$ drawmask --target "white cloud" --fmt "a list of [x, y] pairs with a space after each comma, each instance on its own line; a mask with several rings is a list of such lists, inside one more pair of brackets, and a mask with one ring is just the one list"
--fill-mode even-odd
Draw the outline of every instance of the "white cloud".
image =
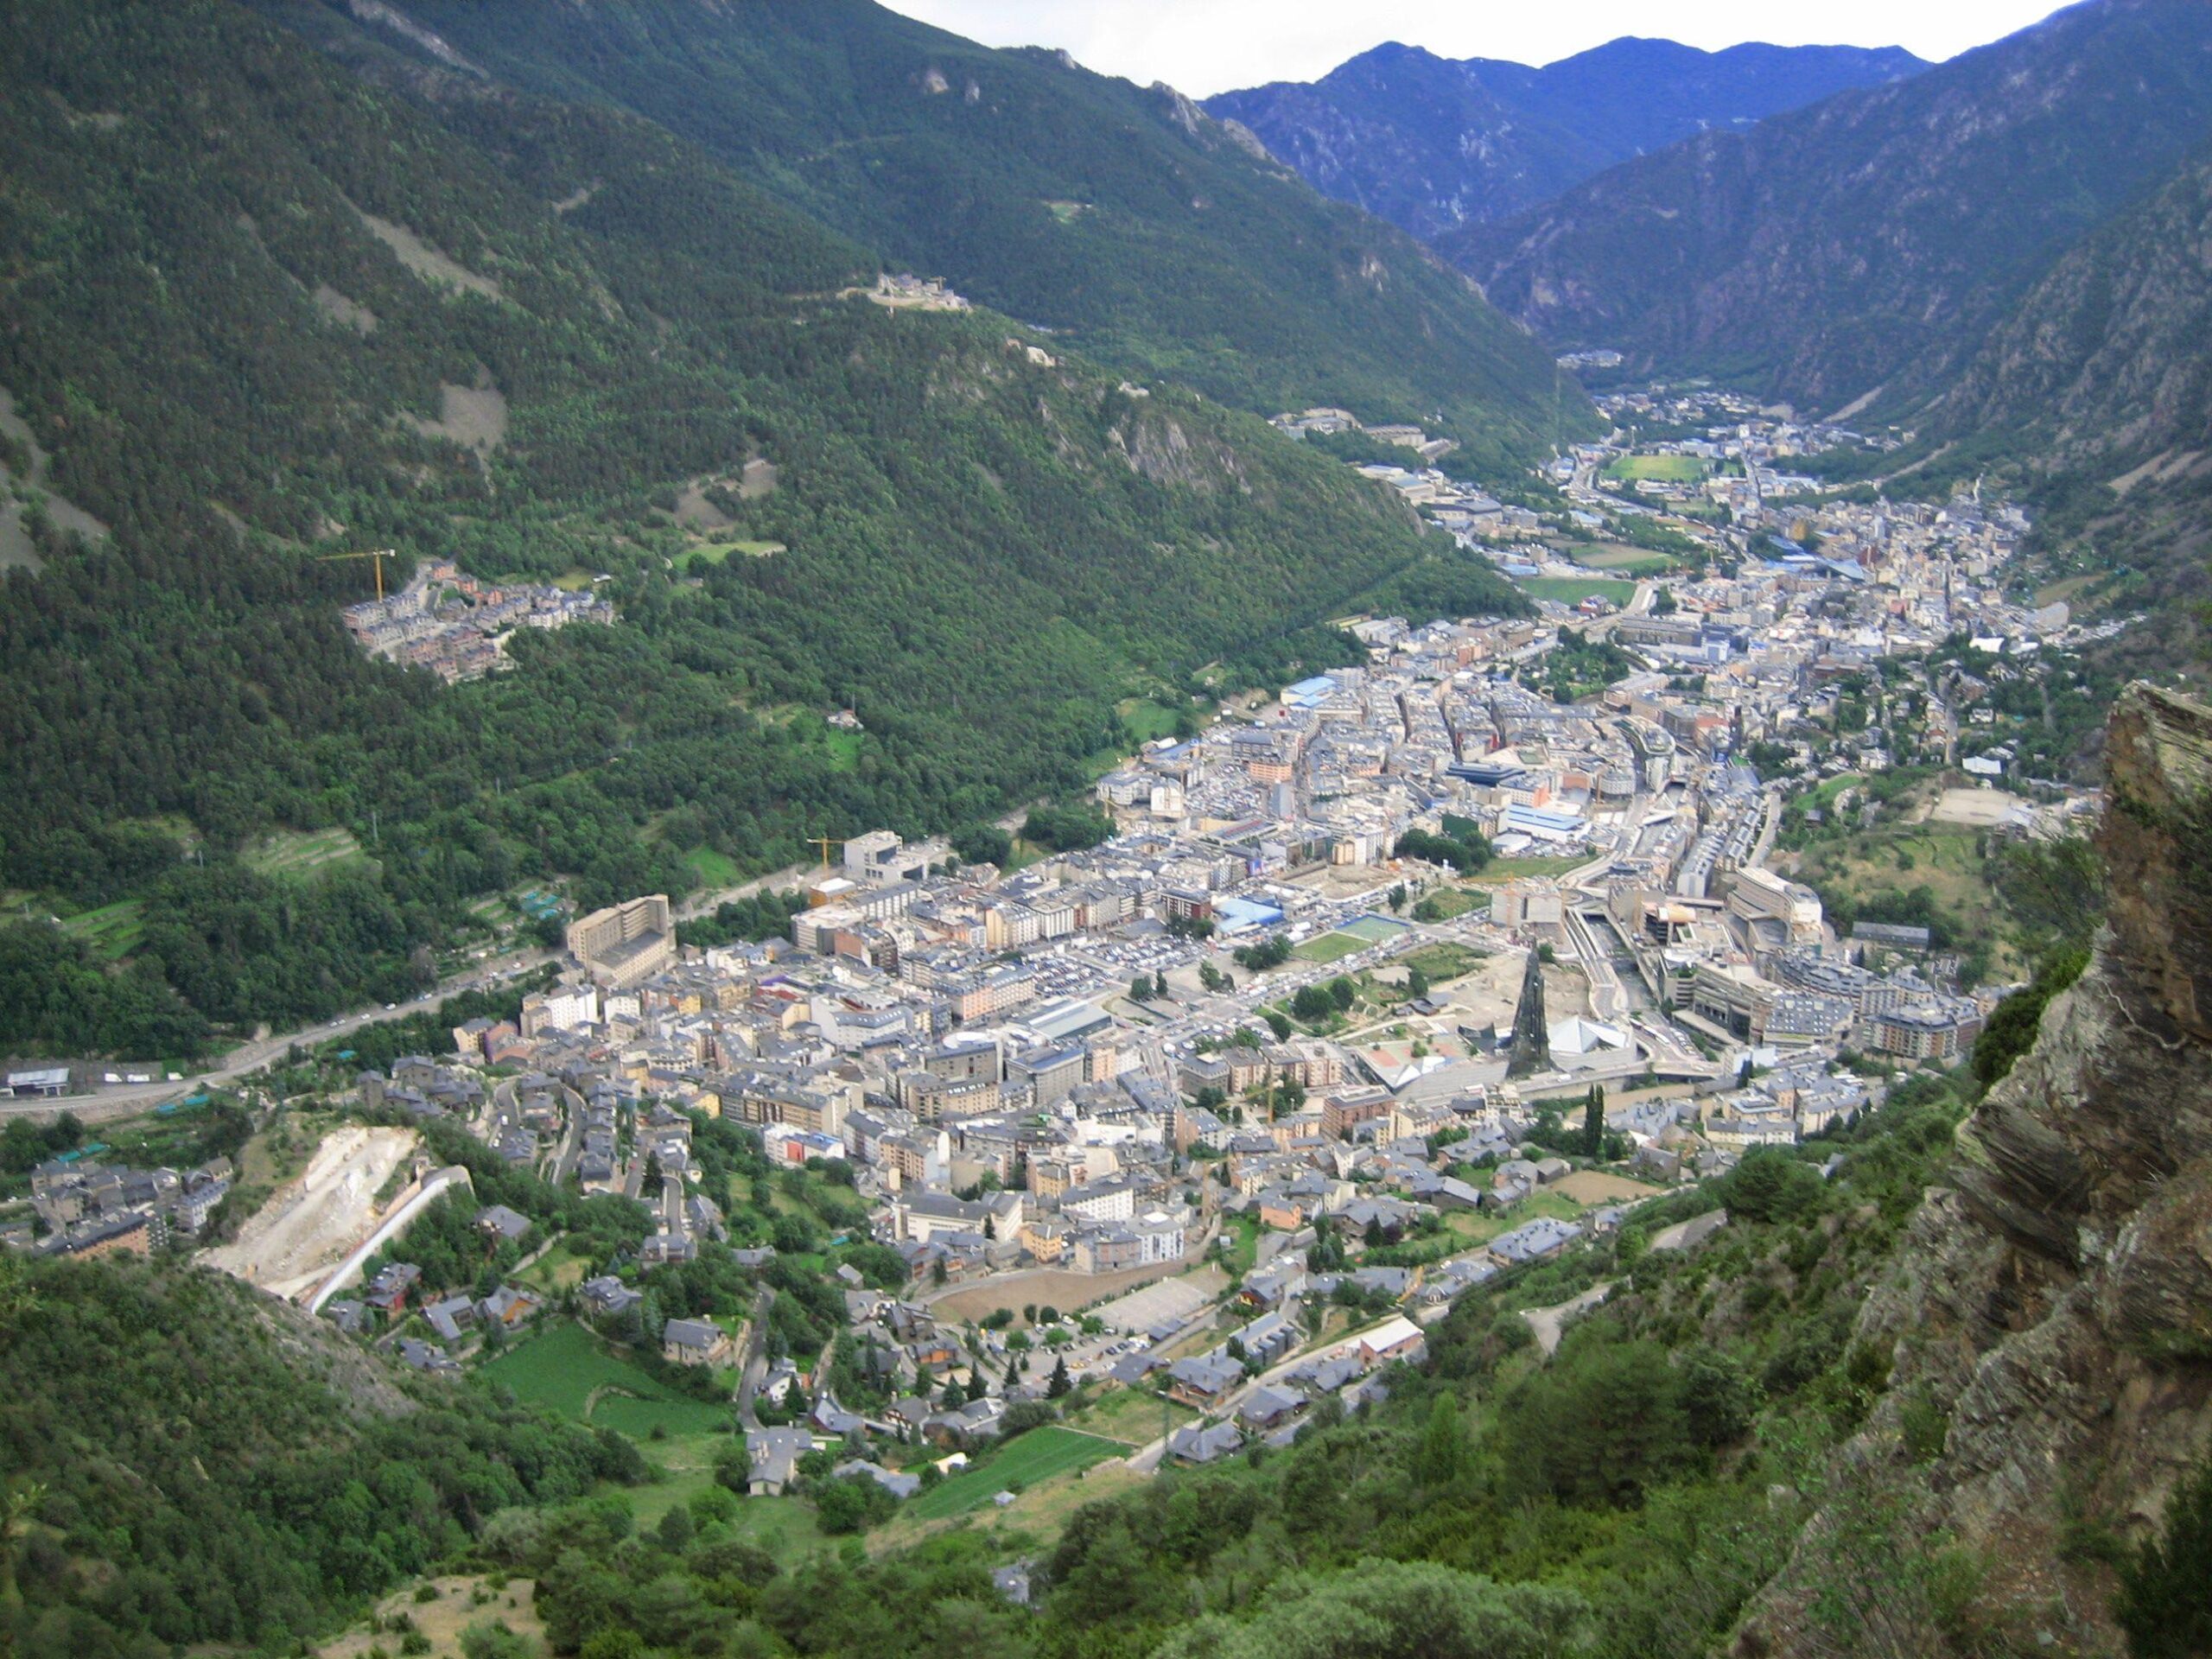
[[1395, 39], [1452, 57], [1487, 56], [1541, 64], [1627, 34], [1662, 36], [1712, 49], [1745, 41], [1905, 46], [1924, 58], [1942, 60], [2037, 21], [2053, 9], [2053, 0], [1562, 0], [1534, 6], [1511, 0], [1371, 0], [1352, 6], [1338, 0], [887, 0], [893, 9], [991, 45], [1039, 45], [1065, 48], [1090, 67], [1144, 83], [1163, 79], [1197, 97], [1274, 79], [1312, 79], [1373, 45]]

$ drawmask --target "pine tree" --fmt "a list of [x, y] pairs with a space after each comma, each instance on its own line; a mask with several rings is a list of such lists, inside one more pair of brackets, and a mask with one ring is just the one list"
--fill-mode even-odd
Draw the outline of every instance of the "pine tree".
[[1072, 1386], [1063, 1355], [1057, 1361], [1047, 1384], [1047, 1396], [1057, 1400], [1065, 1395]]

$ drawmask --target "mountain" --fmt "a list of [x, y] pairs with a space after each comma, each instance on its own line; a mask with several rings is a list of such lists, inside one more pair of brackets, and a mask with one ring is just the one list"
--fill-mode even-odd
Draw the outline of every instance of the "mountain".
[[637, 1480], [643, 1461], [626, 1440], [493, 1404], [490, 1395], [427, 1380], [338, 1336], [332, 1326], [214, 1271], [111, 1257], [9, 1273], [10, 1304], [0, 1316], [0, 1439], [16, 1502], [29, 1490], [29, 1525], [0, 1529], [0, 1622], [14, 1654], [140, 1659], [200, 1643], [242, 1649], [329, 1625], [359, 1599], [445, 1560], [499, 1507], [576, 1500], [603, 1479]]
[[[1883, 1395], [1840, 1459], [1788, 1566], [1762, 1595], [1738, 1649], [1793, 1656], [1830, 1653], [1837, 1589], [1856, 1580], [1868, 1587], [1841, 1605], [1885, 1641], [1862, 1652], [2026, 1651], [2179, 1655], [2204, 1651], [2208, 1624], [2202, 1566], [2212, 1487], [2203, 1471], [2206, 1359], [2212, 1355], [2212, 1264], [2202, 1243], [2212, 1210], [2212, 887], [2203, 874], [2212, 825], [2212, 708], [2138, 683], [2120, 700], [2104, 750], [2113, 804], [2099, 832], [2112, 912], [2082, 976], [2044, 1008], [2034, 1046], [1985, 1096], [1961, 1130], [1956, 1163], [1921, 1207], [1894, 1264], [1872, 1284], [1853, 1341], [1890, 1358]], [[1970, 1605], [1940, 1611], [1936, 1573], [1893, 1593], [1888, 1562], [1948, 1558]], [[2164, 1512], [2167, 1548], [2153, 1556], [2134, 1548]], [[1976, 1643], [2011, 1626], [2019, 1644]]]
[[1418, 242], [1387, 225], [1322, 199], [1240, 134], [1163, 86], [1147, 89], [1089, 73], [1058, 54], [988, 50], [861, 0], [789, 5], [762, 0], [652, 0], [549, 7], [479, 6], [464, 0], [384, 0], [373, 6], [261, 0], [273, 14], [343, 50], [351, 36], [449, 70], [577, 105], [602, 104], [652, 121], [894, 264], [950, 279], [959, 290], [1132, 376], [1173, 378], [1215, 398], [1265, 414], [1327, 402], [1374, 417], [1430, 421], [1497, 464], [1527, 458], [1553, 434], [1555, 391], [1550, 358]]
[[2120, 213], [2068, 251], [1992, 332], [1976, 357], [1930, 412], [1931, 425], [1948, 437], [2002, 429], [2057, 465], [2100, 464], [2119, 473], [2177, 450], [2201, 450], [2212, 442], [2212, 365], [2202, 347], [2212, 322], [2212, 270], [2204, 251], [2212, 243], [2212, 155], [2201, 151], [2145, 200]]
[[1783, 47], [1747, 42], [1714, 54], [1667, 41], [1624, 38], [1539, 68], [1492, 59], [1450, 60], [1394, 42], [1355, 57], [1315, 83], [1280, 83], [1217, 95], [1205, 104], [1214, 116], [1239, 123], [1324, 194], [1357, 205], [1427, 239], [1469, 223], [1505, 218], [1541, 204], [1612, 165], [1708, 130], [1732, 131], [1848, 89], [1884, 85], [1917, 73], [1928, 66], [1901, 48]]
[[1560, 346], [1620, 348], [1637, 370], [1704, 372], [1732, 378], [1827, 411], [1878, 391], [1899, 405], [1941, 389], [1971, 360], [1989, 331], [2076, 239], [2162, 180], [2212, 131], [2212, 10], [2190, 0], [2087, 0], [2036, 27], [1890, 86], [1846, 92], [1739, 134], [1709, 134], [1607, 171], [1544, 207], [1500, 224], [1470, 226], [1440, 243], [1507, 309]]
[[[0, 1052], [192, 1053], [216, 1030], [293, 1026], [409, 993], [480, 937], [477, 896], [563, 877], [579, 901], [695, 885], [706, 853], [759, 870], [795, 861], [808, 835], [955, 828], [1087, 781], [1130, 741], [1116, 704], [1156, 692], [1168, 705], [1346, 649], [1320, 622], [1421, 588], [1445, 607], [1515, 607], [1513, 591], [1348, 468], [1166, 378], [1144, 386], [992, 313], [894, 314], [855, 296], [881, 257], [780, 203], [681, 137], [602, 103], [566, 104], [394, 53], [334, 56], [230, 0], [100, 8], [23, 0], [0, 16], [0, 231], [18, 254], [0, 270], [0, 382], [16, 410], [0, 462], [23, 477], [36, 571], [0, 578], [0, 881], [50, 914], [114, 921], [99, 955], [46, 925], [0, 928], [0, 977], [36, 994], [0, 1000]], [[512, 672], [457, 686], [364, 657], [340, 625], [340, 607], [371, 593], [364, 548], [458, 563], [481, 578], [593, 584], [616, 606], [615, 626], [518, 632]], [[269, 853], [293, 832], [330, 833], [344, 855], [301, 870]], [[867, 730], [836, 735], [822, 716], [849, 707]]]

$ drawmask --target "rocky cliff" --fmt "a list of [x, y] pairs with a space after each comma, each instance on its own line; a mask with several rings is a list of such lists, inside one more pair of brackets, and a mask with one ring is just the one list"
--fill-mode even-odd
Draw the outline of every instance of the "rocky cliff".
[[2212, 1438], [2212, 709], [2139, 683], [2116, 708], [2107, 751], [2110, 805], [2100, 838], [2110, 868], [2111, 917], [2086, 973], [2045, 1011], [2036, 1046], [1990, 1094], [1961, 1132], [1951, 1185], [1930, 1192], [1888, 1279], [1868, 1297], [1856, 1340], [1891, 1363], [1890, 1386], [1832, 1475], [1793, 1560], [1738, 1635], [1740, 1656], [2027, 1650], [2102, 1655], [2123, 1650], [2109, 1614], [2114, 1545], [2153, 1531], [2176, 1480]]

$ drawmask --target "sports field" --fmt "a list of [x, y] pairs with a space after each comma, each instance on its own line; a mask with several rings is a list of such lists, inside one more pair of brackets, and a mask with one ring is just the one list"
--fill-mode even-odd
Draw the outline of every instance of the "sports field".
[[1593, 596], [1602, 598], [1618, 607], [1626, 605], [1635, 595], [1635, 584], [1630, 582], [1602, 578], [1574, 578], [1541, 577], [1520, 580], [1519, 585], [1531, 596], [1571, 606]]
[[1397, 938], [1408, 930], [1406, 924], [1377, 916], [1367, 916], [1344, 925], [1339, 931], [1368, 944], [1385, 943]]
[[1626, 456], [1617, 460], [1605, 469], [1606, 478], [1625, 482], [1649, 480], [1678, 484], [1698, 482], [1707, 475], [1707, 462], [1695, 456], [1669, 454]]
[[1336, 962], [1367, 948], [1369, 942], [1347, 932], [1333, 931], [1308, 940], [1294, 948], [1291, 955], [1299, 961], [1324, 965]]
[[1055, 1426], [1046, 1426], [1030, 1431], [985, 1460], [909, 1501], [908, 1510], [923, 1519], [945, 1518], [982, 1508], [998, 1492], [1017, 1484], [1026, 1489], [1056, 1476], [1070, 1473], [1128, 1453], [1122, 1443]]

